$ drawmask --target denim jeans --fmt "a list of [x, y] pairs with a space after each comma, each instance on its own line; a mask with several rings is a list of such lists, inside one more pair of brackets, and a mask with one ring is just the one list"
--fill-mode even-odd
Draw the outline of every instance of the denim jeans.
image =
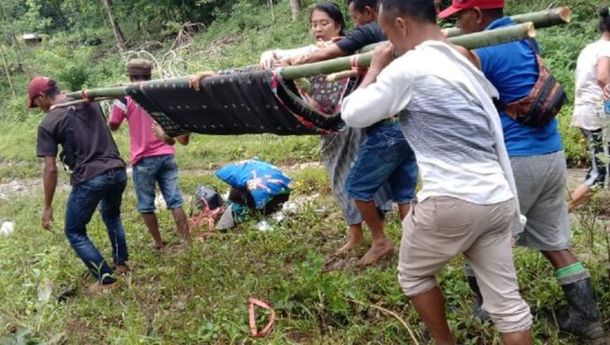
[[182, 207], [183, 203], [182, 193], [179, 187], [178, 175], [178, 167], [174, 155], [163, 155], [144, 158], [133, 167], [133, 179], [137, 198], [138, 210], [142, 213], [151, 213], [155, 212], [155, 200], [156, 184], [158, 183], [168, 209], [172, 210]]
[[351, 199], [359, 201], [372, 201], [376, 192], [386, 182], [390, 185], [393, 201], [400, 204], [408, 203], [414, 199], [419, 175], [415, 155], [406, 140], [399, 124], [386, 122], [374, 126], [367, 130], [367, 136], [361, 144], [356, 160], [347, 177], [346, 184], [346, 189]]
[[86, 226], [90, 221], [99, 203], [102, 219], [106, 226], [113, 251], [113, 262], [117, 265], [123, 265], [127, 262], [128, 257], [125, 233], [120, 216], [121, 210], [122, 194], [125, 189], [127, 181], [126, 171], [122, 169], [114, 169], [105, 172], [73, 187], [67, 203], [65, 226], [65, 233], [73, 249], [97, 280], [104, 284], [109, 284], [115, 281], [112, 270], [106, 262], [103, 257], [88, 237]]

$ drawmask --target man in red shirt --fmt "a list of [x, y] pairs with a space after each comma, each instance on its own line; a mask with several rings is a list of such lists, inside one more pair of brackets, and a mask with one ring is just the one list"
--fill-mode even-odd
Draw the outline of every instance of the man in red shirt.
[[[185, 239], [189, 238], [189, 232], [187, 218], [182, 207], [183, 200], [178, 181], [178, 168], [175, 158], [175, 139], [167, 137], [146, 111], [129, 97], [115, 101], [109, 122], [111, 130], [117, 131], [125, 118], [129, 125], [130, 147], [130, 156], [133, 169], [133, 178], [139, 210], [147, 227], [153, 238], [157, 249], [162, 249], [165, 244], [160, 235], [158, 222], [155, 212], [155, 189], [158, 184], [167, 206], [173, 213], [179, 235]], [[134, 59], [129, 62], [127, 68], [130, 82], [147, 81], [151, 79], [152, 65], [148, 61], [141, 59]], [[189, 135], [176, 138], [183, 145], [188, 144]]]

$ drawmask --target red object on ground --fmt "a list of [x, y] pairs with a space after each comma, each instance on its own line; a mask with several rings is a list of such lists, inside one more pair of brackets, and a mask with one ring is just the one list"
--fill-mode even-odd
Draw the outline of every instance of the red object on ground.
[[[268, 303], [252, 297], [248, 299], [249, 305], [248, 304], [249, 315], [249, 326], [253, 337], [265, 337], [270, 333], [275, 322], [275, 311]], [[271, 314], [268, 323], [259, 331], [256, 324], [256, 318], [255, 307], [257, 306], [269, 310], [270, 310]]]

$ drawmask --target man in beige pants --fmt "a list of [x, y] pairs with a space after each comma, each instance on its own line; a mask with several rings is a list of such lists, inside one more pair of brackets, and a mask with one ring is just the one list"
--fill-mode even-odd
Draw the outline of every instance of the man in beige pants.
[[343, 101], [342, 116], [348, 126], [361, 128], [399, 113], [403, 133], [416, 155], [422, 178], [422, 188], [418, 196], [419, 202], [404, 221], [399, 266], [399, 282], [404, 292], [411, 300], [438, 345], [456, 344], [445, 316], [443, 295], [434, 278], [453, 257], [463, 253], [470, 261], [481, 287], [486, 309], [502, 335], [503, 344], [525, 345], [532, 344], [531, 331], [532, 317], [528, 306], [519, 294], [511, 247], [511, 234], [523, 230], [510, 163], [503, 140], [501, 123], [492, 101], [497, 91], [474, 65], [464, 57], [468, 52], [450, 45], [436, 24], [434, 3], [429, 0], [382, 0], [379, 22], [391, 43], [377, 48], [370, 68], [359, 89]]

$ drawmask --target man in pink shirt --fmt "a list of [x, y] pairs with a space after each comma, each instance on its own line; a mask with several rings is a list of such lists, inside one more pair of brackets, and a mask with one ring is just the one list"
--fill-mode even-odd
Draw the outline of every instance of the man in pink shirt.
[[[155, 212], [155, 191], [157, 182], [167, 206], [173, 213], [179, 235], [185, 239], [189, 238], [189, 232], [187, 218], [182, 206], [183, 200], [178, 181], [178, 169], [175, 157], [174, 139], [166, 136], [145, 110], [129, 97], [115, 101], [109, 122], [112, 131], [117, 131], [125, 118], [129, 124], [130, 147], [130, 157], [133, 170], [133, 179], [137, 198], [138, 208], [148, 229], [154, 240], [157, 249], [162, 249], [165, 244], [160, 235], [158, 222]], [[152, 65], [147, 60], [135, 59], [129, 62], [127, 68], [129, 77], [131, 82], [146, 81], [151, 79]], [[186, 135], [176, 138], [183, 145], [187, 145], [190, 138]]]

